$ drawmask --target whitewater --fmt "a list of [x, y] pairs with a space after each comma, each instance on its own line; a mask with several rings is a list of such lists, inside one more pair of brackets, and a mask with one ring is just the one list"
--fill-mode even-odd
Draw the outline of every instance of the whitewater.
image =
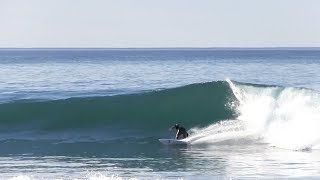
[[237, 100], [235, 110], [238, 115], [237, 119], [231, 120], [227, 120], [219, 122], [202, 129], [191, 129], [194, 135], [186, 140], [190, 143], [194, 144], [201, 143], [219, 143], [223, 141], [248, 141], [258, 143], [267, 143], [271, 146], [296, 150], [304, 150], [319, 149], [320, 137], [319, 131], [320, 129], [320, 96], [319, 92], [308, 89], [300, 88], [268, 87], [259, 87], [248, 84], [234, 84], [231, 80], [227, 79], [230, 87]]
[[[0, 49], [0, 179], [16, 180], [63, 179], [235, 179], [320, 179], [320, 91], [318, 71], [320, 67], [320, 51], [315, 49], [196, 49]], [[191, 135], [185, 139], [190, 145], [186, 146], [164, 146], [158, 142], [158, 138], [173, 138], [176, 133], [167, 129], [176, 123], [181, 123]]]

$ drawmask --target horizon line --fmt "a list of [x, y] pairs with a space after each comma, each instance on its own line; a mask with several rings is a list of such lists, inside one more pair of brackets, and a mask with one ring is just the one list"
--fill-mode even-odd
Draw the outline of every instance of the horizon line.
[[13, 49], [11, 50], [18, 49], [44, 49], [76, 49], [74, 50], [81, 49], [93, 49], [91, 50], [98, 49], [96, 50], [102, 49], [100, 50], [107, 49], [121, 50], [132, 49], [138, 49], [136, 50], [143, 49], [156, 49], [160, 50], [181, 49], [181, 50], [186, 49], [203, 49], [222, 50], [248, 50], [263, 49], [267, 50], [268, 49], [272, 50], [279, 49], [288, 50], [292, 49], [293, 50], [297, 49], [314, 50], [320, 50], [320, 47], [288, 47], [282, 46], [284, 47], [0, 47], [1, 51], [2, 50], [8, 49], [7, 50]]

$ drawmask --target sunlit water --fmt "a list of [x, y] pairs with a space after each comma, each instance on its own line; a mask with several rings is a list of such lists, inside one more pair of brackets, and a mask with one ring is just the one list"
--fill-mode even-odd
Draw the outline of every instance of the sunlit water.
[[0, 171], [2, 179], [18, 178], [25, 179], [128, 179], [132, 178], [141, 179], [238, 179], [253, 179], [308, 178], [319, 179], [320, 155], [320, 151], [293, 151], [274, 148], [259, 144], [236, 145], [221, 145], [202, 146], [178, 147], [160, 147], [153, 152], [155, 157], [141, 154], [137, 154], [130, 157], [108, 157], [100, 156], [96, 157], [50, 156], [45, 156], [37, 157], [30, 155], [26, 155], [3, 157], [0, 158]]
[[320, 51], [310, 50], [299, 51], [245, 50], [178, 50], [28, 50], [0, 50], [0, 100], [4, 101], [17, 99], [48, 98], [64, 98], [78, 96], [111, 95], [122, 94], [174, 87], [195, 83], [222, 80], [229, 78], [236, 81], [261, 84], [270, 84], [286, 86], [305, 87], [320, 90], [320, 77], [318, 73], [320, 66]]

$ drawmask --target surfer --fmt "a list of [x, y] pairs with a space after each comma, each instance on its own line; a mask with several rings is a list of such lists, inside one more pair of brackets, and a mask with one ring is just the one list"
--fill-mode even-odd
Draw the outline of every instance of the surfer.
[[188, 137], [188, 133], [187, 133], [186, 129], [178, 124], [175, 124], [171, 129], [171, 130], [175, 128], [177, 131], [176, 135], [176, 139], [183, 139], [187, 137]]

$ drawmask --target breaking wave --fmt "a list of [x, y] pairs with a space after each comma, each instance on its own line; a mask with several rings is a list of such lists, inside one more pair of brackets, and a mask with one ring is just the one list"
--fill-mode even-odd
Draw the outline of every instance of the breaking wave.
[[162, 137], [172, 136], [172, 132], [168, 132], [168, 127], [177, 122], [189, 129], [191, 136], [187, 139], [191, 144], [212, 143], [266, 143], [275, 147], [299, 150], [320, 148], [320, 92], [311, 89], [252, 84], [248, 84], [228, 80], [222, 81], [194, 84], [181, 87], [144, 93], [99, 97], [88, 97], [41, 101], [33, 100], [12, 102], [0, 104], [0, 140], [13, 139], [70, 139], [77, 141], [84, 138], [96, 140], [122, 139], [133, 138], [156, 139]]
[[272, 86], [249, 84], [227, 81], [236, 99], [236, 104], [234, 109], [236, 114], [238, 114], [236, 118], [215, 123], [205, 128], [198, 129], [193, 127], [192, 131], [194, 135], [187, 140], [194, 144], [201, 143], [221, 143], [230, 141], [234, 143], [252, 142], [257, 143], [267, 143], [272, 146], [289, 149], [300, 150], [319, 149], [320, 139], [320, 134], [318, 133], [320, 129], [320, 96], [319, 92], [309, 89], [288, 87]]

